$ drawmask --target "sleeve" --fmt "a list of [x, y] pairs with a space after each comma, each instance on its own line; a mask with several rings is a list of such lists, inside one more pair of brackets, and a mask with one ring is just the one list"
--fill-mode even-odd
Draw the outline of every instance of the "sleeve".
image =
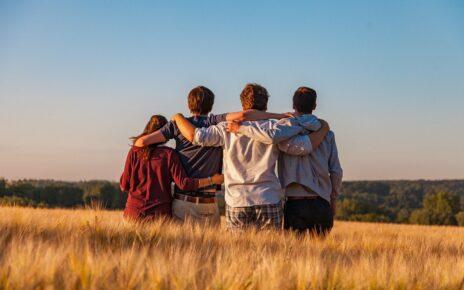
[[321, 124], [317, 117], [314, 115], [310, 114], [306, 114], [296, 118], [296, 120], [300, 126], [301, 126], [305, 129], [311, 131], [316, 131], [320, 129], [321, 128]]
[[127, 155], [123, 173], [122, 174], [120, 180], [120, 187], [123, 192], [128, 192], [130, 189], [130, 184], [132, 173], [132, 168], [133, 150], [131, 149]]
[[175, 184], [182, 190], [196, 190], [198, 187], [198, 183], [197, 179], [188, 177], [178, 155], [173, 149], [169, 154], [168, 164], [171, 176]]
[[331, 147], [331, 149], [329, 159], [329, 169], [330, 177], [332, 185], [332, 196], [336, 197], [337, 196], [339, 195], [342, 183], [343, 173], [343, 172], [339, 159], [338, 152], [335, 140], [335, 136], [332, 136]]
[[301, 126], [297, 126], [284, 124], [280, 122], [270, 121], [258, 123], [259, 122], [250, 122], [241, 126], [239, 130], [239, 133], [244, 135], [259, 142], [267, 144], [276, 144], [283, 141], [288, 139], [298, 134], [304, 130]]
[[227, 120], [227, 114], [220, 114], [218, 115], [210, 114], [207, 120], [208, 126], [215, 125], [216, 125], [222, 122], [226, 122]]
[[178, 135], [178, 129], [174, 122], [170, 121], [168, 123], [163, 126], [160, 130], [160, 131], [167, 141], [168, 140], [173, 139], [174, 137]]
[[281, 142], [278, 145], [279, 150], [285, 153], [290, 155], [301, 156], [307, 155], [311, 153], [313, 148], [312, 149], [312, 144], [309, 135], [297, 135]]
[[192, 143], [195, 145], [201, 146], [216, 147], [220, 147], [224, 145], [225, 131], [225, 122], [219, 124], [204, 128], [196, 128], [195, 131], [194, 139]]

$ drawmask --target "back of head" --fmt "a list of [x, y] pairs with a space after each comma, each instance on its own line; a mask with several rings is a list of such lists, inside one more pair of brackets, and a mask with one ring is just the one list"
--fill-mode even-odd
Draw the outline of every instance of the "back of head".
[[254, 110], [267, 111], [267, 106], [269, 95], [266, 89], [260, 85], [253, 83], [248, 83], [242, 91], [240, 95], [243, 110], [256, 109]]
[[192, 114], [206, 115], [211, 112], [214, 102], [214, 93], [209, 89], [203, 86], [198, 86], [193, 89], [189, 92], [188, 99], [188, 105], [189, 109]]
[[[158, 130], [164, 126], [166, 123], [167, 125], [167, 120], [164, 116], [160, 115], [153, 115], [148, 122], [145, 127], [143, 132], [139, 135], [131, 138], [133, 140], [134, 144], [136, 140], [141, 137], [152, 133]], [[144, 159], [150, 159], [154, 150], [158, 144], [154, 144], [146, 147], [141, 148], [139, 151], [139, 156], [140, 156]]]
[[311, 114], [312, 112], [316, 107], [316, 103], [317, 95], [316, 91], [308, 87], [299, 87], [295, 92], [293, 98], [293, 108], [298, 112], [304, 114]]

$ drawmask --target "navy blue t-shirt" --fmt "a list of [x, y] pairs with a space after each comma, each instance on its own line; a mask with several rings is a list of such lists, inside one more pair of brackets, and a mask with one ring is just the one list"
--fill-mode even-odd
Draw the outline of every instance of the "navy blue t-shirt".
[[[165, 126], [160, 129], [164, 137], [168, 140], [175, 139], [176, 143], [176, 151], [179, 153], [181, 161], [189, 177], [200, 178], [204, 178], [222, 172], [222, 162], [223, 158], [222, 153], [222, 147], [207, 147], [195, 146], [182, 135], [175, 122], [170, 121]], [[193, 125], [199, 128], [215, 125], [226, 120], [227, 114], [215, 115], [212, 114], [208, 116], [194, 116], [187, 118]]]

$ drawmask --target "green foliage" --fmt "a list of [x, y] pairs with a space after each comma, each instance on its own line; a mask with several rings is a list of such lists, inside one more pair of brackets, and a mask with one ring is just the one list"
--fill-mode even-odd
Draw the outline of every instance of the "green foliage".
[[92, 185], [87, 188], [84, 194], [83, 199], [86, 205], [96, 206], [97, 205], [106, 208], [114, 209], [119, 207], [121, 203], [120, 201], [121, 197], [121, 192], [117, 187], [107, 181], [106, 183], [97, 183]]
[[[464, 180], [424, 181], [426, 180], [408, 181], [366, 181], [344, 182], [337, 206], [337, 219], [356, 221], [427, 224], [464, 225]], [[7, 181], [0, 178], [0, 197], [12, 197], [8, 199], [2, 199], [3, 204], [15, 204], [29, 206], [37, 206], [41, 203], [49, 207], [67, 207], [98, 206], [110, 209], [123, 209], [127, 195], [119, 190], [119, 183], [98, 180], [75, 182], [68, 182], [49, 180], [27, 180]]]
[[3, 204], [10, 204], [13, 202], [18, 205], [31, 206], [43, 205], [49, 207], [81, 207], [87, 204], [96, 203], [106, 208], [113, 209], [119, 209], [124, 207], [126, 197], [120, 190], [117, 183], [105, 181], [94, 181], [68, 182], [49, 180], [20, 180], [8, 182], [0, 178], [0, 197], [14, 197], [14, 199], [5, 199]]
[[460, 212], [455, 215], [455, 219], [456, 219], [458, 225], [460, 226], [464, 226], [464, 211], [462, 211]]
[[0, 178], [0, 197], [2, 197], [6, 195], [6, 180], [2, 178]]
[[46, 204], [42, 202], [38, 203], [32, 200], [27, 198], [23, 198], [15, 196], [2, 196], [4, 197], [0, 197], [0, 205], [3, 206], [12, 206], [33, 207], [46, 207]]
[[429, 181], [421, 180], [415, 181], [372, 181], [344, 182], [342, 189], [342, 193], [339, 198], [337, 213], [337, 218], [344, 220], [369, 221], [383, 221], [399, 223], [434, 224], [454, 225], [458, 223], [456, 213], [460, 211], [464, 211], [464, 180]]
[[435, 194], [427, 194], [423, 201], [423, 208], [414, 211], [411, 215], [410, 222], [412, 223], [434, 225], [457, 225], [457, 222], [455, 216], [460, 209], [459, 198], [457, 194], [449, 192], [439, 192]]

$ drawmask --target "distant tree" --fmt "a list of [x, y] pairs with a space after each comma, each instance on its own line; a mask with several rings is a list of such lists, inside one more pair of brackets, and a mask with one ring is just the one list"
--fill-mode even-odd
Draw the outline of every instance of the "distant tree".
[[86, 192], [84, 194], [84, 201], [86, 205], [101, 206], [105, 208], [114, 209], [121, 207], [121, 198], [122, 194], [120, 190], [114, 185], [108, 182], [104, 183], [96, 183], [91, 186], [87, 188]]
[[455, 216], [457, 223], [460, 226], [464, 226], [464, 211], [460, 211], [462, 212], [457, 213]]
[[438, 225], [456, 225], [457, 223], [455, 216], [459, 210], [459, 195], [449, 192], [439, 192], [435, 194], [427, 194], [423, 202], [423, 208], [413, 212], [410, 219], [411, 223], [425, 224]]
[[55, 207], [74, 207], [83, 205], [83, 190], [75, 186], [65, 185], [47, 185], [42, 188], [39, 188], [34, 198], [37, 202], [43, 201], [50, 206]]
[[411, 212], [411, 211], [406, 208], [403, 208], [399, 210], [396, 215], [395, 222], [400, 223], [408, 223], [410, 218]]
[[0, 197], [2, 197], [6, 195], [6, 180], [2, 178], [0, 178]]
[[8, 186], [7, 191], [7, 195], [10, 196], [15, 196], [24, 198], [33, 199], [35, 191], [36, 191], [36, 187], [31, 184], [31, 183], [23, 181], [17, 181]]
[[428, 211], [424, 209], [417, 209], [412, 212], [410, 216], [409, 221], [412, 224], [419, 224], [426, 225], [431, 224], [430, 215]]
[[3, 206], [15, 206], [32, 207], [38, 205], [33, 200], [26, 198], [19, 197], [15, 196], [2, 196], [4, 197], [0, 197], [0, 205]]

